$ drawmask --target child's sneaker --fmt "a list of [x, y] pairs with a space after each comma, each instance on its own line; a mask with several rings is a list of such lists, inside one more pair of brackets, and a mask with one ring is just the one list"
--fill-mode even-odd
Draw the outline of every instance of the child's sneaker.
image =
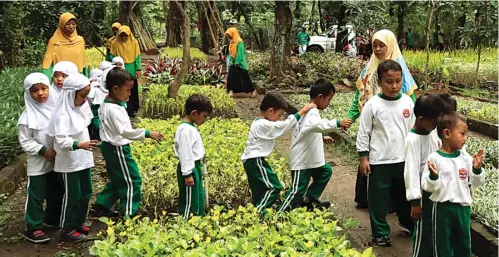
[[81, 226], [77, 228], [77, 231], [85, 235], [89, 235], [87, 234], [89, 233], [91, 229], [90, 226], [88, 226], [84, 224], [81, 225]]
[[92, 204], [91, 208], [89, 212], [89, 216], [95, 218], [101, 217], [116, 218], [120, 217], [120, 212], [116, 211], [109, 210], [106, 208], [98, 204]]
[[398, 224], [400, 226], [401, 230], [402, 233], [406, 235], [411, 235], [412, 233], [412, 231], [413, 229], [408, 228], [400, 223], [399, 221]]
[[25, 238], [29, 241], [35, 243], [48, 243], [50, 240], [50, 238], [43, 230], [39, 229], [40, 230], [31, 231], [27, 231], [25, 234]]
[[85, 239], [86, 237], [86, 235], [81, 233], [76, 230], [63, 230], [65, 229], [61, 230], [60, 235], [61, 240], [71, 242], [79, 242]]
[[373, 241], [376, 245], [381, 246], [388, 247], [392, 245], [391, 239], [387, 236], [380, 236], [375, 238], [374, 237]]
[[307, 208], [308, 211], [313, 211], [314, 208], [324, 208], [326, 209], [330, 207], [331, 205], [331, 203], [326, 201], [322, 202], [317, 199], [313, 198], [304, 198], [303, 203], [302, 201], [302, 206]]

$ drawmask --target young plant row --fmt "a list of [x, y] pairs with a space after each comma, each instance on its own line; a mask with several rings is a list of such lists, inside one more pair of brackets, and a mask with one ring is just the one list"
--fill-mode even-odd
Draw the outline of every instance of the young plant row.
[[498, 105], [490, 102], [484, 102], [473, 100], [468, 98], [460, 97], [455, 97], [457, 101], [458, 105], [458, 111], [463, 114], [467, 116], [472, 118], [489, 122], [489, 123], [498, 124], [498, 116], [499, 110]]

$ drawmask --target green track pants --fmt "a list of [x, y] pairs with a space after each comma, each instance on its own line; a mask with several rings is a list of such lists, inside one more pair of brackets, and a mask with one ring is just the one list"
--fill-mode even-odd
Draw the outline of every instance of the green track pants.
[[141, 188], [142, 182], [138, 166], [131, 153], [131, 149], [129, 145], [119, 146], [115, 146], [103, 141], [100, 148], [106, 164], [106, 170], [108, 175], [109, 181], [97, 197], [96, 203], [109, 210], [110, 210], [117, 201], [120, 200], [120, 208], [122, 215], [132, 217], [136, 215], [141, 201]]
[[431, 193], [422, 190], [422, 203], [423, 215], [420, 220], [416, 222], [412, 237], [413, 243], [413, 252], [412, 257], [427, 257], [432, 256], [433, 251], [432, 228], [433, 202], [429, 198], [431, 195]]
[[[50, 225], [59, 226], [59, 222], [61, 210], [62, 197], [64, 192], [59, 182], [59, 174], [53, 171], [43, 175], [33, 176], [28, 176], [27, 189], [27, 195], [25, 209], [25, 216], [27, 227], [27, 231], [32, 231], [42, 229], [44, 222]], [[44, 211], [43, 207], [43, 201], [46, 200], [46, 207]]]
[[[317, 168], [312, 169], [298, 170], [292, 171], [292, 187], [288, 191], [284, 200], [280, 208], [280, 211], [286, 211], [296, 207], [303, 201], [303, 197], [305, 196], [312, 199], [318, 199], [321, 195], [330, 179], [332, 175], [332, 168], [327, 162], [325, 165]], [[311, 177], [313, 180], [312, 184], [309, 185]]]
[[472, 257], [471, 246], [471, 235], [470, 206], [465, 206], [455, 203], [446, 202], [442, 203], [438, 202], [433, 202], [433, 239], [434, 257]]
[[201, 161], [196, 161], [192, 174], [194, 181], [194, 186], [185, 186], [185, 177], [182, 175], [180, 163], [178, 164], [177, 169], [177, 173], [179, 189], [179, 213], [183, 215], [185, 219], [188, 219], [191, 214], [199, 216], [204, 216], [205, 210], [205, 195], [202, 180], [202, 166]]
[[271, 168], [269, 164], [265, 160], [265, 158], [255, 158], [246, 160], [243, 165], [247, 175], [248, 179], [249, 187], [251, 191], [253, 205], [255, 206], [260, 213], [265, 213], [265, 209], [272, 207], [272, 206], [279, 197], [282, 187], [277, 175]]
[[60, 173], [60, 180], [64, 190], [64, 194], [62, 199], [62, 203], [60, 221], [60, 227], [69, 230], [74, 229], [86, 222], [89, 202], [92, 195], [92, 173], [90, 169], [86, 169], [76, 172], [64, 173]]

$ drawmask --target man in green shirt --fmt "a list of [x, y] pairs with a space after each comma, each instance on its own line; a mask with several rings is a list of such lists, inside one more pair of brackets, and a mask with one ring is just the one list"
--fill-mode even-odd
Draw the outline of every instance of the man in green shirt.
[[309, 46], [310, 41], [310, 37], [308, 33], [306, 32], [306, 28], [302, 26], [302, 30], [298, 32], [297, 39], [297, 43], [299, 47], [299, 56], [303, 55], [306, 51], [308, 44]]

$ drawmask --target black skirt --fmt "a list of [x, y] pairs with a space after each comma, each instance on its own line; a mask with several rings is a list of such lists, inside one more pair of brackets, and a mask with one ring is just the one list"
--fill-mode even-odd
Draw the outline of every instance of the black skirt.
[[131, 94], [128, 101], [127, 102], [127, 112], [129, 116], [133, 116], [137, 111], [139, 108], [139, 101], [138, 84], [137, 79], [134, 79], [134, 85], [131, 91]]
[[249, 75], [248, 71], [239, 67], [235, 66], [230, 66], [229, 69], [227, 81], [227, 89], [228, 91], [232, 91], [234, 93], [250, 93], [254, 91], [255, 90]]

